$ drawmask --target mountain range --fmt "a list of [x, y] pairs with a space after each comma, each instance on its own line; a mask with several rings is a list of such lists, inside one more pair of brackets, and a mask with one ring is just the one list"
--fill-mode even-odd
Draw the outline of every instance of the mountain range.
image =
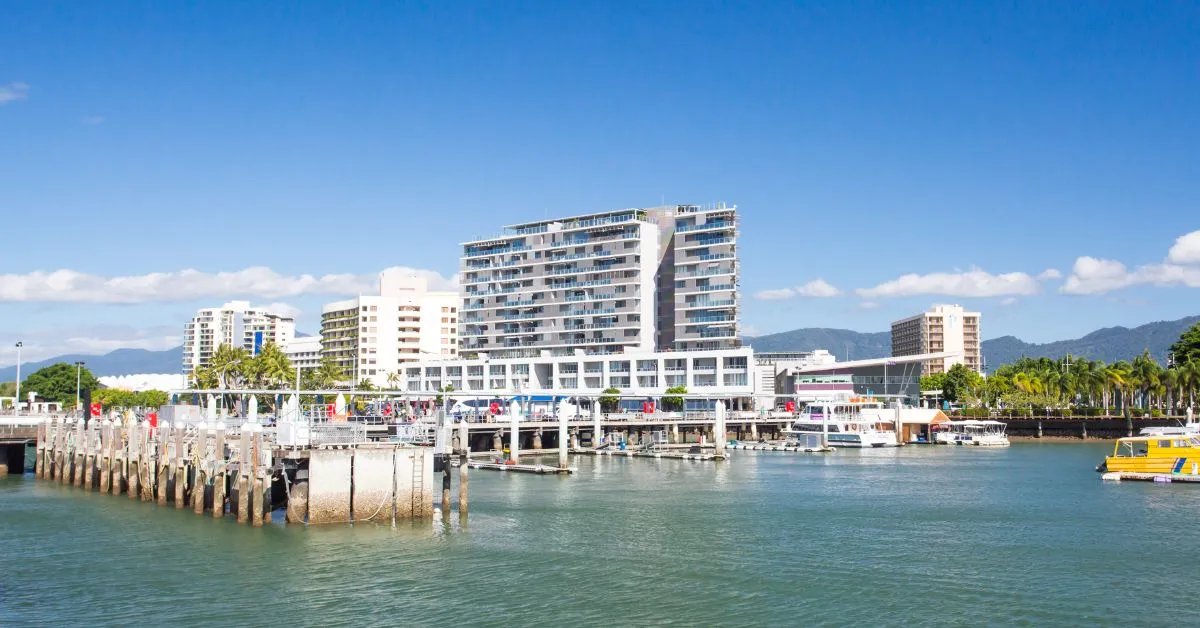
[[[182, 368], [182, 346], [160, 351], [152, 351], [141, 349], [118, 349], [103, 355], [68, 354], [36, 362], [23, 363], [21, 367], [23, 378], [41, 368], [61, 362], [73, 363], [77, 361], [85, 362], [86, 368], [98, 377], [137, 374], [169, 374], [180, 373]], [[0, 381], [15, 381], [16, 365], [0, 368]]]
[[[1165, 365], [1169, 347], [1190, 327], [1200, 321], [1200, 315], [1175, 320], [1150, 323], [1133, 328], [1112, 327], [1096, 330], [1080, 338], [1040, 344], [1028, 343], [1012, 336], [1005, 336], [983, 341], [981, 348], [985, 364], [991, 369], [1023, 357], [1040, 357], [1059, 358], [1069, 355], [1108, 362], [1131, 359], [1146, 350], [1161, 364]], [[806, 328], [743, 339], [758, 352], [809, 351], [816, 349], [826, 349], [835, 354], [839, 360], [887, 357], [890, 353], [890, 332], [864, 333], [840, 329]]]
[[[1124, 359], [1129, 360], [1147, 350], [1164, 366], [1169, 346], [1177, 340], [1184, 331], [1200, 321], [1200, 315], [1175, 320], [1150, 323], [1133, 328], [1113, 327], [1099, 329], [1080, 338], [1041, 344], [1028, 343], [1010, 335], [983, 341], [982, 348], [985, 364], [992, 368], [1011, 362], [1023, 356], [1061, 358], [1067, 354], [1110, 362]], [[890, 332], [858, 332], [850, 330], [823, 328], [805, 328], [743, 339], [758, 352], [793, 352], [827, 349], [841, 360], [878, 358], [890, 356]], [[182, 346], [161, 351], [151, 351], [140, 349], [119, 349], [103, 355], [66, 355], [21, 365], [24, 375], [55, 363], [83, 361], [95, 376], [180, 373]], [[15, 380], [15, 366], [0, 368], [0, 381]]]

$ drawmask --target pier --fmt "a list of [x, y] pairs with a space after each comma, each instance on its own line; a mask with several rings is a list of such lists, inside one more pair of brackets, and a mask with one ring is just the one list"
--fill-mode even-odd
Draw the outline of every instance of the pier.
[[179, 509], [259, 527], [270, 520], [273, 512], [281, 509], [285, 522], [312, 524], [397, 521], [411, 519], [429, 519], [433, 514], [435, 452], [429, 447], [338, 439], [347, 432], [340, 426], [311, 426], [311, 443], [299, 448], [279, 442], [277, 428], [250, 421], [155, 425], [139, 419], [91, 420], [49, 417], [36, 427], [35, 477], [41, 480]]

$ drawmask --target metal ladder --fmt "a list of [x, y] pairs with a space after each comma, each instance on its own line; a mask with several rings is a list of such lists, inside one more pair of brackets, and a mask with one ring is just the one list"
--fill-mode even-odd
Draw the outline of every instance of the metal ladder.
[[414, 518], [421, 516], [424, 510], [421, 504], [425, 498], [423, 480], [424, 457], [419, 458], [414, 454], [412, 454], [412, 475], [410, 483], [411, 491], [411, 513]]

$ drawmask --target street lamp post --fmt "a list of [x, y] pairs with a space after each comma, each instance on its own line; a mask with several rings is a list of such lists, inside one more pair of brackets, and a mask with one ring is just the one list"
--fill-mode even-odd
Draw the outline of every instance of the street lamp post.
[[20, 405], [21, 369], [21, 350], [23, 346], [23, 341], [18, 341], [15, 345], [17, 353], [16, 374], [15, 393], [14, 412], [14, 416], [19, 416]]
[[77, 412], [80, 412], [80, 417], [84, 416], [80, 407], [81, 385], [81, 369], [85, 362], [81, 361], [76, 361], [75, 364], [77, 368], [77, 380], [76, 401], [75, 408]]

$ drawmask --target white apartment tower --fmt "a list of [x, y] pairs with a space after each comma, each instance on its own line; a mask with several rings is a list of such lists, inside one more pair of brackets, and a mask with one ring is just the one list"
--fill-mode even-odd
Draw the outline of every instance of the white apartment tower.
[[596, 355], [739, 347], [735, 208], [702, 208], [691, 205], [619, 210], [512, 225], [501, 236], [463, 243], [461, 294], [463, 315], [460, 322], [463, 356], [509, 359], [543, 356]]
[[458, 318], [459, 298], [456, 292], [429, 291], [427, 280], [393, 268], [381, 273], [379, 295], [364, 295], [353, 299], [326, 304], [322, 311], [321, 338], [321, 357], [334, 359], [354, 383], [369, 381], [379, 387], [395, 386], [403, 363], [419, 361], [423, 357], [437, 356], [452, 358], [458, 356]]
[[248, 301], [232, 301], [218, 308], [201, 309], [185, 326], [182, 364], [183, 372], [190, 375], [195, 369], [207, 366], [217, 348], [222, 344], [244, 348], [253, 353], [270, 341], [284, 349], [295, 338], [295, 323], [292, 318], [260, 308], [252, 308]]
[[967, 312], [961, 305], [934, 305], [929, 311], [894, 322], [891, 327], [892, 356], [904, 356], [944, 352], [961, 353], [963, 357], [932, 360], [925, 363], [923, 374], [934, 374], [947, 372], [954, 364], [960, 363], [977, 372], [982, 372], [980, 341], [980, 312]]

